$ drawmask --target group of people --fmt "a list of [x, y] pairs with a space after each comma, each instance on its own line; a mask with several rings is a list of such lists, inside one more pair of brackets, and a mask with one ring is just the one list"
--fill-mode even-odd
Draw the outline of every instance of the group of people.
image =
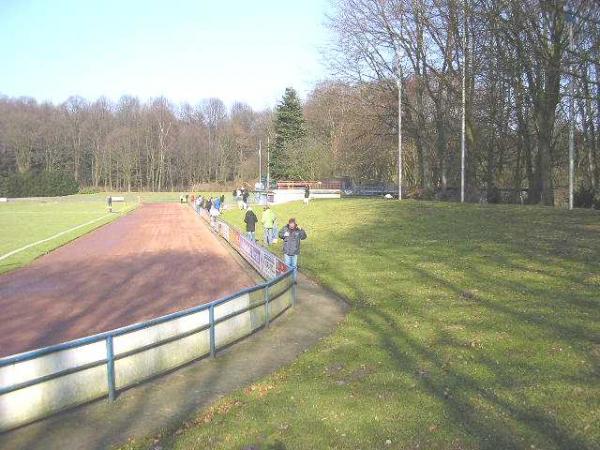
[[[264, 233], [264, 241], [267, 246], [277, 243], [278, 239], [283, 239], [284, 262], [291, 268], [296, 269], [300, 250], [300, 241], [305, 240], [308, 234], [299, 226], [294, 218], [290, 218], [287, 224], [279, 230], [276, 215], [269, 205], [264, 205], [260, 220]], [[212, 227], [216, 227], [217, 218], [220, 214], [225, 202], [225, 196], [205, 196], [201, 195], [189, 197], [189, 194], [182, 194], [179, 200], [183, 203], [189, 200], [197, 211], [206, 210], [209, 215]], [[233, 195], [240, 209], [246, 210], [244, 221], [246, 225], [246, 232], [249, 239], [256, 243], [256, 228], [259, 219], [253, 209], [248, 203], [249, 193], [244, 187], [234, 190]], [[304, 203], [308, 204], [310, 197], [310, 188], [306, 186], [304, 194]]]
[[[277, 241], [277, 219], [272, 209], [267, 204], [263, 208], [263, 212], [261, 217], [261, 221], [264, 231], [264, 241], [267, 245], [271, 245]], [[248, 238], [256, 243], [256, 225], [259, 220], [251, 206], [247, 206], [246, 213], [244, 219], [246, 226], [246, 230]]]
[[248, 200], [249, 196], [249, 193], [244, 186], [233, 191], [233, 195], [234, 199], [236, 199], [238, 206], [239, 209], [247, 209], [249, 206]]
[[[300, 241], [306, 239], [306, 232], [299, 226], [294, 218], [290, 218], [287, 224], [278, 232], [276, 215], [272, 209], [265, 204], [261, 218], [261, 222], [264, 230], [264, 240], [267, 246], [276, 243], [278, 238], [283, 240], [284, 263], [295, 270], [297, 266], [298, 256], [300, 252]], [[247, 235], [250, 240], [256, 242], [256, 225], [259, 221], [251, 206], [248, 205], [244, 219]]]
[[225, 202], [225, 198], [224, 194], [219, 197], [215, 196], [216, 197], [209, 196], [205, 197], [199, 194], [195, 201], [192, 195], [192, 201], [196, 210], [198, 212], [202, 209], [208, 210], [206, 211], [210, 213], [211, 209], [215, 209], [220, 212], [224, 206]]
[[194, 199], [192, 196], [192, 202], [196, 211], [199, 212], [203, 209], [206, 210], [209, 215], [211, 221], [211, 225], [216, 226], [216, 222], [217, 218], [220, 214], [225, 204], [225, 196], [223, 195], [214, 197], [210, 196], [205, 197], [201, 195]]

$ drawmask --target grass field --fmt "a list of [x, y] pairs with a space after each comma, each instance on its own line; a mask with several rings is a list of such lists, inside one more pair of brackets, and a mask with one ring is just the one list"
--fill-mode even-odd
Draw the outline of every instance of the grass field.
[[[0, 203], [0, 257], [20, 248], [94, 220], [99, 219], [93, 223], [69, 232], [43, 243], [39, 244], [0, 260], [0, 274], [24, 266], [40, 256], [119, 217], [123, 213], [127, 212], [136, 207], [138, 203], [179, 202], [179, 192], [154, 192], [104, 193], [82, 194], [60, 197], [14, 200], [8, 203]], [[113, 209], [117, 214], [107, 215], [106, 200], [107, 195], [125, 196], [125, 203], [115, 203]]]
[[[247, 389], [228, 396], [179, 429], [164, 432], [158, 444], [146, 441], [127, 447], [204, 448], [310, 449], [314, 448], [477, 449], [539, 448], [600, 449], [600, 214], [589, 211], [568, 211], [537, 207], [487, 206], [369, 200], [317, 201], [306, 207], [297, 203], [274, 208], [280, 218], [296, 217], [308, 233], [300, 259], [301, 269], [348, 299], [354, 305], [346, 320], [327, 338], [292, 364]], [[225, 215], [232, 223], [241, 224], [242, 212], [235, 210]]]

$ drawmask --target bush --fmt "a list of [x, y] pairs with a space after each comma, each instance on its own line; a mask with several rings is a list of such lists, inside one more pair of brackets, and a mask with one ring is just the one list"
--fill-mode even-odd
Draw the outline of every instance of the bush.
[[575, 207], [582, 208], [592, 208], [594, 203], [594, 199], [595, 193], [591, 188], [587, 188], [581, 185], [574, 193], [573, 203]]
[[491, 204], [498, 204], [502, 202], [502, 198], [500, 190], [495, 186], [492, 186], [487, 189], [487, 202]]
[[593, 190], [593, 189], [588, 187], [580, 186], [574, 193], [574, 207], [581, 208], [589, 208], [600, 209], [600, 189]]
[[592, 205], [594, 209], [600, 210], [600, 190], [596, 190], [598, 191], [596, 192], [593, 200], [593, 205]]
[[103, 192], [105, 192], [103, 189], [94, 187], [92, 186], [88, 186], [86, 187], [82, 187], [80, 188], [78, 193], [81, 194], [95, 194]]
[[77, 193], [79, 189], [79, 185], [71, 175], [62, 172], [54, 171], [43, 171], [38, 173], [30, 172], [22, 174], [18, 173], [5, 176], [0, 179], [0, 197], [9, 197], [13, 198], [26, 197], [39, 197], [60, 196], [69, 195]]
[[435, 193], [431, 190], [421, 188], [417, 188], [412, 191], [408, 193], [408, 197], [415, 200], [434, 200], [435, 198]]

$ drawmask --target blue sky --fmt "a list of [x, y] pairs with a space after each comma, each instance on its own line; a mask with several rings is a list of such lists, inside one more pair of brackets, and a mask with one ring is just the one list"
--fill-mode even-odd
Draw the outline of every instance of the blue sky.
[[256, 108], [272, 107], [281, 96], [286, 86], [294, 86], [303, 97], [317, 81], [326, 77], [327, 71], [323, 65], [320, 50], [327, 42], [327, 32], [323, 24], [329, 5], [328, 0], [220, 0], [0, 0], [0, 94], [11, 96], [31, 96], [41, 101], [49, 100], [59, 104], [71, 95], [80, 95], [90, 100], [103, 95], [115, 100], [124, 94], [138, 95], [141, 99], [162, 95], [173, 101], [197, 103], [200, 99], [215, 96], [229, 104], [237, 100], [246, 102]]

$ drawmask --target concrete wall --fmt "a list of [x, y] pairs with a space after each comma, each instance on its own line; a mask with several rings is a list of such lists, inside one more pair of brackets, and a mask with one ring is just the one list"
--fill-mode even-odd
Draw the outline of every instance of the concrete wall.
[[[12, 428], [48, 415], [59, 410], [101, 397], [108, 394], [106, 364], [86, 370], [81, 371], [6, 394], [0, 396], [0, 431]], [[106, 356], [106, 348], [105, 341], [95, 343], [72, 349], [56, 352], [36, 359], [13, 364], [8, 366], [0, 367], [0, 386], [4, 388], [25, 382], [61, 371], [81, 366], [90, 363], [104, 360]]]
[[174, 341], [119, 359], [119, 356], [129, 351], [194, 330], [209, 323], [209, 313], [207, 309], [199, 312], [178, 318], [158, 325], [123, 335], [114, 338], [115, 368], [115, 379], [117, 389], [121, 389], [140, 382], [155, 375], [175, 368], [206, 355], [210, 352], [210, 338], [208, 329]]
[[[274, 197], [273, 204], [279, 204], [294, 201], [304, 200], [304, 189], [276, 189], [271, 192], [274, 192]], [[341, 193], [339, 190], [327, 189], [313, 189], [310, 194], [310, 199], [314, 199], [341, 198]]]

